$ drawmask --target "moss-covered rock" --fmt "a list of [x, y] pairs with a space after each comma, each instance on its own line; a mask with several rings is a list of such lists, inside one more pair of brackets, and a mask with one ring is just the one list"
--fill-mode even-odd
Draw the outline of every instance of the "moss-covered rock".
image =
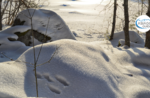
[[35, 30], [32, 30], [30, 29], [24, 32], [15, 32], [14, 35], [15, 33], [18, 37], [17, 41], [19, 41], [23, 42], [26, 46], [30, 46], [32, 43], [32, 41], [31, 36], [35, 36], [33, 37], [39, 41], [39, 42], [46, 43], [47, 41], [51, 41], [51, 37], [45, 35]]

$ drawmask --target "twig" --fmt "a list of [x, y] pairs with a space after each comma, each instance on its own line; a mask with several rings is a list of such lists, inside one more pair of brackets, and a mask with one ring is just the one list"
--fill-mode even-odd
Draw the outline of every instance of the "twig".
[[54, 52], [49, 60], [41, 64], [40, 64], [36, 66], [40, 66], [46, 64], [46, 63], [50, 63], [53, 58], [58, 51], [58, 50], [60, 46], [58, 48], [57, 46]]
[[27, 64], [34, 65], [34, 64], [29, 62], [16, 60], [14, 61], [18, 62], [22, 62]]
[[30, 18], [29, 18], [31, 22], [31, 31], [32, 35], [33, 47], [32, 45], [33, 49], [34, 61], [34, 68], [35, 74], [34, 72], [35, 76], [36, 86], [36, 93], [38, 98], [38, 86], [37, 75], [37, 71], [36, 73], [37, 69], [36, 71], [37, 62], [35, 54], [35, 50], [34, 39], [33, 26], [32, 19], [36, 10], [35, 8], [34, 13], [33, 11], [32, 16], [29, 10], [29, 8], [25, 3], [23, 0], [21, 0], [22, 2], [26, 7], [29, 14]]
[[32, 65], [34, 65], [34, 64], [29, 62], [23, 61], [15, 60], [7, 56], [2, 52], [1, 53], [1, 54], [12, 61], [21, 62]]
[[[43, 46], [43, 41], [42, 44], [40, 48], [40, 52], [39, 50], [38, 56], [36, 62], [36, 64], [38, 60]], [[45, 40], [47, 32], [50, 19], [50, 18], [49, 16], [48, 21], [46, 31], [45, 36], [43, 40]]]
[[7, 56], [2, 52], [1, 51], [2, 56], [3, 54], [4, 56], [12, 61], [13, 61], [13, 59], [8, 57], [9, 56]]

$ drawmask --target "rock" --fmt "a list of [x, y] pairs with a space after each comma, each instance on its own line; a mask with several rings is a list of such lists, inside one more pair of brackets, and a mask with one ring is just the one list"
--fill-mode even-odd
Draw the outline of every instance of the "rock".
[[13, 25], [12, 26], [20, 25], [24, 25], [25, 21], [21, 21], [20, 19], [16, 18]]
[[[26, 46], [30, 46], [32, 43], [32, 38], [30, 37], [35, 36], [33, 37], [39, 41], [39, 42], [46, 43], [47, 41], [51, 41], [51, 38], [35, 30], [30, 31], [32, 30], [30, 29], [24, 32], [15, 32], [14, 35], [15, 33], [18, 37], [17, 41], [19, 41], [23, 42]], [[33, 35], [32, 33], [33, 31]], [[35, 44], [36, 44], [36, 43], [35, 42]]]

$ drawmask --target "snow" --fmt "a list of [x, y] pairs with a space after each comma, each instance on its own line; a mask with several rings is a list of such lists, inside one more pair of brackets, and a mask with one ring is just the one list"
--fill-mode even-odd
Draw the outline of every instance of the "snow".
[[[64, 98], [68, 97], [71, 98], [75, 97], [82, 98], [84, 97], [89, 98], [100, 98], [98, 97], [107, 98], [125, 97], [134, 98], [140, 98], [143, 94], [149, 96], [150, 95], [149, 82], [150, 69], [148, 57], [150, 56], [149, 50], [144, 48], [137, 48], [135, 47], [127, 50], [123, 48], [114, 48], [110, 45], [105, 42], [85, 42], [70, 40], [60, 40], [53, 42], [44, 44], [40, 56], [39, 60], [37, 65], [47, 62], [51, 57], [54, 52], [56, 47], [60, 46], [57, 53], [51, 61], [51, 62], [37, 67], [38, 82], [39, 88], [39, 96], [44, 97], [60, 98]], [[28, 96], [32, 97], [36, 96], [35, 89], [35, 85], [33, 65], [27, 64], [22, 61], [33, 63], [33, 51], [31, 47], [21, 55], [16, 61], [11, 61], [13, 62], [8, 64], [6, 63], [1, 63], [0, 66], [5, 70], [1, 70], [3, 75], [6, 79], [9, 77], [6, 83], [0, 89], [9, 88], [9, 86], [14, 87], [11, 85], [17, 85], [16, 89], [21, 86], [23, 90], [19, 90], [22, 93], [18, 95], [14, 89], [11, 89], [5, 92], [6, 94], [9, 93], [15, 97], [19, 97], [19, 96], [23, 97]], [[6, 70], [9, 74], [11, 70], [16, 72], [12, 72], [11, 76], [3, 73]], [[39, 45], [35, 47], [37, 54], [41, 46]], [[5, 79], [1, 79], [2, 81], [6, 81]], [[19, 81], [19, 85], [15, 83]], [[20, 78], [25, 78], [21, 80]], [[3, 68], [4, 66], [7, 68]], [[9, 82], [14, 81], [16, 82]], [[135, 91], [132, 90], [135, 89]]]
[[[114, 39], [111, 41], [106, 40], [107, 34], [101, 32], [103, 28], [99, 28], [100, 24], [106, 24], [101, 21], [104, 18], [95, 18], [98, 11], [90, 12], [97, 5], [97, 1], [94, 0], [95, 3], [86, 2], [85, 0], [73, 0], [71, 1], [65, 0], [59, 1], [61, 0], [50, 0], [52, 5], [44, 9], [50, 9], [58, 13], [51, 21], [48, 32], [51, 36], [51, 30], [54, 30], [54, 28], [50, 26], [60, 22], [67, 27], [63, 30], [53, 35], [60, 37], [59, 34], [62, 33], [64, 37], [68, 34], [73, 37], [68, 39], [63, 38], [59, 38], [52, 42], [44, 43], [37, 64], [37, 74], [39, 93], [39, 97], [62, 98], [150, 98], [150, 59], [150, 53], [149, 49], [144, 48], [144, 39], [139, 34], [134, 31], [130, 31], [130, 41], [131, 47], [127, 49], [124, 45], [124, 32], [116, 32], [114, 35]], [[13, 33], [19, 31], [23, 32], [30, 28], [30, 21], [28, 20], [24, 25], [20, 26], [15, 26], [4, 30], [0, 32], [0, 75], [0, 97], [36, 97], [36, 89], [33, 62], [34, 64], [33, 48], [25, 46], [22, 42], [16, 41], [9, 41], [8, 38], [12, 38], [17, 39], [18, 37]], [[34, 29], [43, 31], [46, 29], [36, 20], [42, 20], [43, 24], [47, 24], [47, 16], [52, 11], [44, 10], [36, 10], [35, 17], [33, 20], [35, 24]], [[41, 44], [35, 46], [35, 55], [37, 59], [41, 47]], [[21, 19], [27, 19], [22, 16]], [[120, 42], [121, 46], [117, 47]], [[104, 2], [101, 7], [106, 4]], [[84, 7], [81, 12], [82, 5]], [[73, 11], [71, 11], [70, 7], [72, 7]], [[34, 11], [31, 8], [30, 11]], [[85, 12], [82, 12], [84, 8]], [[13, 58], [13, 61], [9, 60]], [[52, 60], [49, 62], [50, 58]], [[70, 6], [63, 6], [68, 5]]]
[[[13, 59], [17, 59], [20, 55], [21, 54], [26, 50], [30, 47], [26, 47], [24, 43], [17, 41], [9, 41], [8, 38], [12, 38], [17, 40], [18, 36], [13, 33], [20, 31], [21, 31], [23, 32], [31, 28], [28, 26], [14, 26], [16, 27], [12, 27], [4, 30], [0, 32], [0, 52], [4, 53], [4, 54]], [[1, 59], [0, 58], [1, 63], [3, 61], [7, 61], [10, 59], [6, 58], [5, 57], [5, 56], [1, 54], [0, 53]]]

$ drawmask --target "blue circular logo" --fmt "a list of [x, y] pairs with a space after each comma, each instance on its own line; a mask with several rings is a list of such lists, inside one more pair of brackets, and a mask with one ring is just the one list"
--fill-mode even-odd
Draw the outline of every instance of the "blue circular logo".
[[144, 15], [140, 16], [136, 19], [135, 24], [137, 29], [141, 32], [146, 32], [150, 30], [150, 19], [147, 15]]

